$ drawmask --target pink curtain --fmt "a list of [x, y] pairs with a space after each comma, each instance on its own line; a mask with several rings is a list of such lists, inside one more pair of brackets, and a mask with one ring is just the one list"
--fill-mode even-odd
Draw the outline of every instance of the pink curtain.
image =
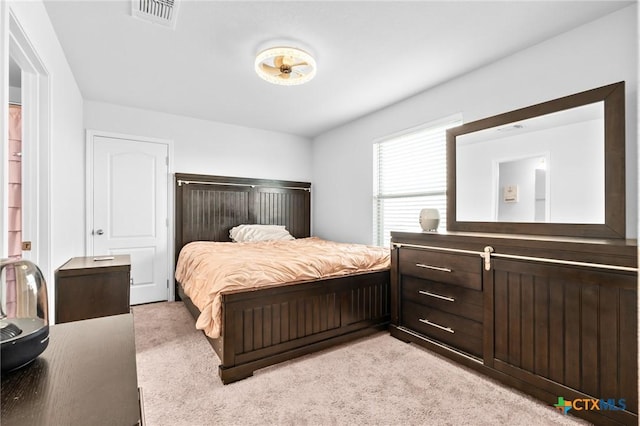
[[[22, 250], [22, 184], [21, 180], [22, 176], [22, 114], [21, 107], [17, 105], [10, 105], [9, 112], [9, 139], [8, 162], [8, 172], [9, 176], [8, 185], [8, 257], [14, 259], [20, 259]], [[6, 313], [10, 318], [15, 317], [16, 311], [16, 280], [14, 268], [6, 268], [7, 291], [6, 298]]]
[[9, 148], [8, 156], [9, 163], [8, 167], [9, 177], [8, 185], [9, 231], [9, 256], [13, 258], [20, 258], [22, 249], [21, 247], [22, 239], [22, 202], [21, 198], [22, 190], [22, 184], [21, 180], [22, 174], [21, 160], [22, 146], [22, 114], [21, 107], [16, 105], [10, 105], [9, 114]]

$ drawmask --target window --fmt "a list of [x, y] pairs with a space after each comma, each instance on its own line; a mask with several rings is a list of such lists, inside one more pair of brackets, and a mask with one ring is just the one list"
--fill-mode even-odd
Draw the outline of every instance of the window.
[[462, 124], [461, 119], [457, 116], [415, 128], [374, 142], [374, 243], [380, 246], [390, 246], [390, 231], [415, 231], [420, 230], [418, 219], [420, 210], [424, 208], [438, 208], [441, 217], [439, 229], [443, 231], [446, 227], [446, 129]]

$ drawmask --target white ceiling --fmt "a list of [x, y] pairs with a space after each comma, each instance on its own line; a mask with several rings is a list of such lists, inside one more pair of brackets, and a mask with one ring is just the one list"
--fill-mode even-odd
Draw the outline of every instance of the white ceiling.
[[[629, 5], [633, 1], [439, 1], [298, 1], [181, 1], [175, 30], [132, 18], [130, 1], [76, 1], [46, 0], [45, 5], [84, 98], [123, 105], [311, 137], [559, 34]], [[253, 63], [258, 49], [271, 40], [292, 40], [307, 48], [317, 59], [318, 75], [307, 85], [286, 87], [269, 84], [254, 74]]]

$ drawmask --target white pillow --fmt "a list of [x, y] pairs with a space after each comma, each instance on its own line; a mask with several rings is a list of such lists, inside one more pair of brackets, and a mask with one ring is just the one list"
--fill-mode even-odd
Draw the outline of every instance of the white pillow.
[[283, 225], [238, 225], [230, 230], [229, 235], [232, 241], [237, 242], [251, 242], [258, 241], [281, 240], [293, 240], [294, 238], [285, 228]]

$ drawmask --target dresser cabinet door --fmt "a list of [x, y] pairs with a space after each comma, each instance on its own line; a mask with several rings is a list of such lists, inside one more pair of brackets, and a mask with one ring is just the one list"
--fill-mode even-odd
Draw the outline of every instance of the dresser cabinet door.
[[553, 387], [552, 381], [599, 399], [625, 399], [627, 411], [637, 412], [637, 275], [632, 273], [553, 265], [522, 261], [495, 259], [492, 266], [493, 282], [493, 325], [494, 331], [493, 354], [493, 368], [529, 381], [551, 393], [558, 392], [560, 387]]

